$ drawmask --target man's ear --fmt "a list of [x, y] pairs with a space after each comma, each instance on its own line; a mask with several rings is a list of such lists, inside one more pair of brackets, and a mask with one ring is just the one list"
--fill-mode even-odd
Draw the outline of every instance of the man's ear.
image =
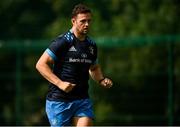
[[73, 25], [75, 22], [75, 18], [72, 18], [71, 21]]

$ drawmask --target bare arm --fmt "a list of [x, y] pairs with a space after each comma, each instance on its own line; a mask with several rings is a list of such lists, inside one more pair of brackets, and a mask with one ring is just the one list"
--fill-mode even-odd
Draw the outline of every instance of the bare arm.
[[89, 68], [89, 73], [93, 80], [94, 80], [100, 84], [101, 85], [105, 87], [106, 88], [110, 88], [111, 87], [113, 83], [112, 83], [111, 79], [104, 77], [100, 67], [101, 66], [97, 64], [95, 65], [91, 65], [90, 70]]
[[101, 70], [100, 66], [97, 64], [95, 65], [91, 65], [90, 70], [89, 68], [89, 73], [93, 80], [97, 82], [98, 82], [102, 79], [104, 78], [104, 77]]
[[54, 62], [52, 58], [45, 52], [44, 52], [38, 61], [36, 65], [36, 69], [39, 71], [42, 76], [50, 82], [55, 85], [59, 88], [66, 92], [68, 92], [72, 90], [72, 89], [75, 85], [76, 84], [72, 84], [68, 82], [65, 82], [58, 78], [52, 71], [51, 67], [50, 67]]

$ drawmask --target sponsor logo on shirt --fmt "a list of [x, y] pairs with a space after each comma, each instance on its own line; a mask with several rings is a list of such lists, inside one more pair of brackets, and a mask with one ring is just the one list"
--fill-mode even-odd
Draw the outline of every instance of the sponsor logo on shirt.
[[92, 62], [93, 61], [89, 59], [85, 59], [83, 58], [84, 59], [74, 58], [69, 58], [69, 62], [72, 63], [87, 63], [91, 64]]
[[70, 50], [68, 51], [75, 52], [77, 51], [74, 46], [72, 46], [68, 49]]
[[87, 58], [87, 54], [86, 53], [82, 53], [81, 56], [83, 58]]

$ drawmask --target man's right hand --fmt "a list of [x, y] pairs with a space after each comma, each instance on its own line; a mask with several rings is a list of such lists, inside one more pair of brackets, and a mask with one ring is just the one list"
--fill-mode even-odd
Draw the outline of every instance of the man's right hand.
[[60, 88], [60, 89], [67, 93], [69, 93], [71, 90], [72, 92], [72, 90], [76, 85], [77, 84], [73, 84], [69, 82], [62, 82], [64, 81], [60, 82], [56, 85]]

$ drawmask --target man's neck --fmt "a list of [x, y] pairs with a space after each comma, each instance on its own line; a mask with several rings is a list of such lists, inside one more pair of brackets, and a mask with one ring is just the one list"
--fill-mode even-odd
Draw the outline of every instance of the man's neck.
[[71, 30], [72, 34], [73, 32], [75, 36], [78, 40], [83, 41], [85, 40], [86, 36], [87, 35], [83, 35], [79, 33], [73, 28]]

